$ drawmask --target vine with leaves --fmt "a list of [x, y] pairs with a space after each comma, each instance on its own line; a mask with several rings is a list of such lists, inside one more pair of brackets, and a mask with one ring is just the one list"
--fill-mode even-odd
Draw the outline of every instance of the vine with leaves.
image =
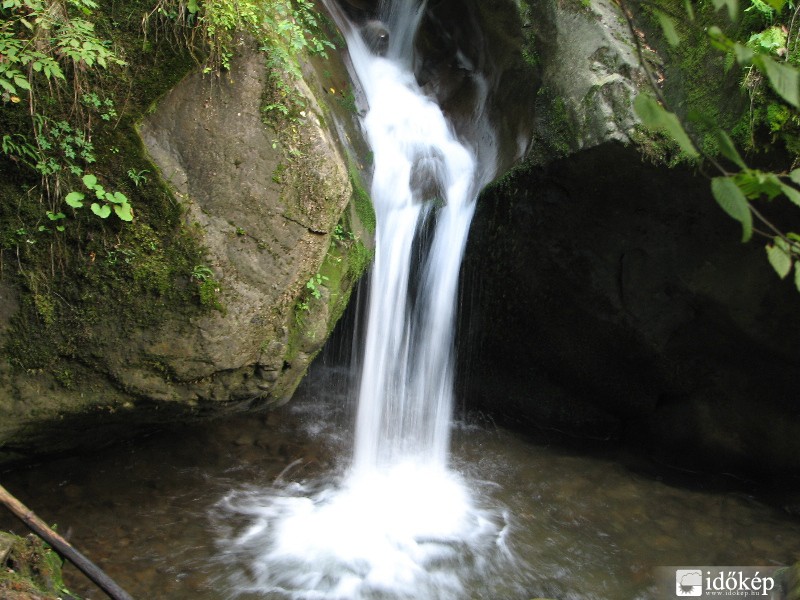
[[[794, 284], [800, 292], [800, 234], [787, 230], [766, 215], [760, 203], [784, 199], [800, 208], [800, 168], [796, 168], [797, 156], [787, 170], [775, 171], [751, 167], [728, 133], [717, 124], [698, 114], [679, 115], [666, 99], [660, 79], [646, 59], [644, 37], [637, 25], [637, 16], [628, 0], [615, 0], [626, 20], [639, 57], [639, 62], [647, 76], [651, 94], [640, 93], [634, 101], [634, 109], [646, 127], [664, 132], [679, 146], [685, 157], [699, 164], [702, 171], [709, 165], [713, 172], [709, 176], [712, 195], [724, 212], [741, 224], [743, 242], [749, 242], [755, 235], [767, 240], [765, 247], [768, 262], [783, 280], [794, 270]], [[634, 8], [647, 11], [655, 17], [668, 43], [673, 46], [681, 45], [684, 28], [700, 31], [712, 47], [725, 55], [727, 66], [737, 64], [743, 71], [742, 86], [750, 96], [751, 121], [755, 95], [766, 80], [773, 100], [769, 106], [776, 129], [789, 120], [800, 123], [800, 72], [796, 66], [800, 61], [797, 50], [800, 9], [785, 0], [752, 0], [748, 10], [757, 10], [771, 18], [779, 16], [787, 10], [792, 11], [788, 26], [772, 25], [751, 34], [745, 42], [734, 40], [719, 26], [700, 27], [692, 0], [685, 0], [682, 11], [671, 10], [659, 3], [642, 0]], [[729, 25], [741, 17], [738, 0], [710, 0], [715, 11], [724, 11]], [[696, 128], [699, 124], [713, 138], [719, 154], [709, 152], [699, 138]]]

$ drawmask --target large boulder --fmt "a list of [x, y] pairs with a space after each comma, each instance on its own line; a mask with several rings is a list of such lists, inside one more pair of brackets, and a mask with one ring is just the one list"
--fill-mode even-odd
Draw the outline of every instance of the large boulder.
[[[310, 105], [296, 123], [293, 138], [281, 140], [262, 120], [262, 99], [267, 83], [263, 55], [246, 50], [235, 60], [231, 72], [218, 80], [193, 73], [159, 102], [158, 109], [141, 124], [140, 131], [148, 152], [185, 206], [187, 221], [201, 230], [211, 258], [210, 265], [220, 284], [224, 309], [187, 322], [179, 319], [164, 324], [156, 331], [140, 331], [132, 342], [145, 354], [158, 359], [183, 385], [166, 385], [161, 377], [148, 377], [140, 367], [120, 364], [119, 379], [143, 385], [148, 396], [154, 396], [153, 386], [162, 387], [163, 399], [180, 398], [187, 401], [267, 397], [278, 402], [287, 400], [312, 357], [324, 342], [328, 315], [313, 315], [324, 322], [323, 333], [313, 344], [301, 347], [292, 360], [287, 360], [290, 331], [295, 327], [294, 305], [306, 283], [322, 264], [331, 242], [331, 233], [350, 199], [351, 190], [346, 165], [330, 133], [319, 124], [322, 111], [307, 88], [299, 90]], [[290, 152], [303, 156], [302, 160], [292, 159]]]
[[[335, 116], [316, 99], [328, 97], [331, 86], [323, 77], [346, 77], [341, 63], [324, 65], [325, 76], [307, 67], [304, 80], [287, 77], [282, 91], [290, 90], [305, 108], [268, 126], [263, 120], [264, 99], [275, 94], [275, 83], [269, 79], [264, 57], [243, 40], [229, 70], [218, 76], [192, 72], [164, 97], [138, 129], [157, 172], [167, 181], [184, 213], [184, 228], [174, 234], [196, 237], [206, 254], [180, 278], [158, 280], [158, 285], [199, 289], [203, 307], [159, 300], [139, 323], [114, 316], [127, 310], [122, 304], [88, 316], [74, 303], [76, 332], [53, 332], [53, 338], [66, 341], [53, 350], [59, 366], [23, 370], [6, 361], [0, 362], [0, 461], [106, 441], [136, 432], [137, 426], [286, 402], [342, 312], [353, 285], [365, 263], [364, 246], [336, 228], [350, 202], [353, 189], [344, 149], [325, 124]], [[20, 314], [20, 296], [13, 284], [0, 281], [0, 334], [24, 350], [26, 326]], [[141, 237], [141, 255], [110, 250], [116, 261], [124, 259], [144, 273], [140, 261], [162, 244], [149, 227], [136, 220], [124, 235]], [[345, 221], [353, 225], [357, 217], [352, 213]], [[88, 270], [96, 258], [87, 256]], [[355, 269], [351, 255], [360, 262]]]

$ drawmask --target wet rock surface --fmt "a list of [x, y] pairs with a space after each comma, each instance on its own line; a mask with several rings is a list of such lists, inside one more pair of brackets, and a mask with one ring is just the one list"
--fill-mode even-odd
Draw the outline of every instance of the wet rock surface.
[[527, 429], [558, 431], [568, 436], [623, 441], [691, 469], [721, 470], [797, 487], [800, 473], [800, 418], [795, 377], [799, 364], [797, 294], [772, 272], [759, 245], [740, 245], [737, 225], [721, 212], [710, 196], [707, 181], [684, 171], [662, 169], [642, 162], [633, 148], [611, 143], [541, 167], [523, 167], [483, 194], [467, 250], [463, 347], [468, 358], [462, 369], [468, 380], [464, 394], [470, 401]]
[[[483, 164], [492, 164], [496, 161], [501, 172], [523, 156], [533, 135], [535, 98], [540, 84], [538, 72], [525, 57], [523, 27], [518, 5], [511, 0], [489, 3], [476, 0], [443, 0], [430, 4], [423, 18], [417, 39], [415, 72], [418, 82], [435, 98], [455, 127], [461, 138], [469, 141]], [[494, 131], [481, 130], [477, 125], [479, 118], [473, 113], [475, 109], [487, 112]], [[497, 158], [489, 153], [495, 151], [491, 141], [494, 136], [498, 137]]]

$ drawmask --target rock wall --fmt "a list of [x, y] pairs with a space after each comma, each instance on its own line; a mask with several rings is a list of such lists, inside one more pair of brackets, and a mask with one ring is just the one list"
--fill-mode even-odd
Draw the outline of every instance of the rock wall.
[[798, 430], [800, 423], [795, 384], [800, 344], [791, 332], [800, 327], [794, 290], [772, 274], [760, 248], [738, 244], [737, 224], [727, 221], [713, 202], [704, 181], [685, 171], [672, 171], [642, 163], [634, 148], [608, 144], [541, 167], [520, 170], [483, 195], [474, 224], [465, 268], [469, 326], [466, 330], [469, 361], [461, 370], [469, 374], [466, 395], [482, 409], [492, 411], [529, 430], [560, 432], [569, 436], [629, 442], [662, 459], [689, 468], [705, 468], [778, 479], [800, 473]]
[[537, 98], [533, 141], [525, 161], [483, 194], [473, 224], [464, 271], [464, 306], [461, 333], [463, 393], [468, 403], [525, 430], [551, 437], [622, 441], [671, 464], [694, 470], [710, 469], [787, 483], [800, 475], [800, 411], [793, 377], [799, 363], [797, 293], [773, 274], [759, 245], [740, 245], [738, 227], [714, 204], [707, 179], [688, 171], [647, 163], [631, 140], [638, 124], [630, 105], [643, 81], [624, 22], [612, 4], [534, 0], [524, 3], [519, 26], [528, 33], [541, 83]]

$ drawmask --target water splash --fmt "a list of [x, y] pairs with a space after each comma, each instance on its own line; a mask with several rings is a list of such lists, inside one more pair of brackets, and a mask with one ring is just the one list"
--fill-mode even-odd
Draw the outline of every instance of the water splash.
[[490, 580], [511, 562], [504, 540], [506, 514], [476, 509], [461, 478], [438, 469], [422, 468], [416, 463], [406, 463], [364, 476], [352, 473], [338, 485], [322, 482], [299, 484], [268, 490], [239, 491], [228, 496], [220, 507], [227, 514], [235, 513], [246, 518], [248, 526], [241, 528], [226, 551], [228, 561], [239, 565], [233, 579], [236, 595], [252, 593], [266, 598], [319, 599], [408, 599], [430, 598], [460, 600], [469, 597], [468, 583]]
[[[459, 269], [478, 191], [493, 174], [494, 165], [478, 165], [473, 149], [458, 139], [439, 106], [420, 89], [412, 72], [414, 36], [426, 4], [410, 0], [381, 3], [391, 36], [385, 57], [371, 53], [357, 31], [331, 3], [330, 7], [347, 39], [351, 60], [370, 108], [362, 122], [375, 159], [371, 194], [376, 211], [375, 258], [371, 273], [369, 305], [353, 459], [341, 481], [290, 485], [263, 491], [233, 491], [220, 505], [226, 512], [247, 516], [246, 525], [228, 538], [225, 554], [232, 563], [242, 565], [235, 577], [235, 593], [281, 598], [465, 598], [465, 581], [487, 575], [505, 554], [503, 515], [477, 506], [467, 484], [447, 466], [453, 395], [453, 335]], [[485, 112], [480, 104], [474, 114]]]

